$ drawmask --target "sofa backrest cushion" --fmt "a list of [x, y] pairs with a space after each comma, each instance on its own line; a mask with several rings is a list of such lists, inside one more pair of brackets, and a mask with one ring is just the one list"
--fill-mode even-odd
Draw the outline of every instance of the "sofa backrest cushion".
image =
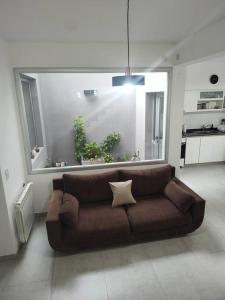
[[74, 228], [78, 222], [79, 204], [78, 200], [72, 195], [67, 193], [64, 193], [63, 195], [63, 199], [62, 204], [60, 210], [59, 217], [64, 226], [71, 228]]
[[164, 190], [164, 195], [178, 208], [181, 212], [185, 213], [189, 210], [192, 205], [194, 201], [194, 199], [192, 195], [186, 191], [172, 180], [171, 180], [166, 186]]
[[163, 193], [164, 188], [174, 175], [174, 169], [171, 165], [167, 165], [165, 166], [160, 167], [145, 169], [122, 170], [119, 170], [119, 177], [121, 181], [126, 181], [131, 179], [132, 181], [132, 194], [135, 196], [142, 196], [156, 194]]
[[114, 182], [118, 181], [118, 171], [116, 170], [114, 171], [106, 172], [97, 174], [85, 175], [76, 175], [64, 174], [63, 176], [64, 192], [69, 193], [75, 196], [81, 204], [82, 203], [93, 202], [109, 200], [112, 201], [113, 195], [110, 187], [109, 182]]

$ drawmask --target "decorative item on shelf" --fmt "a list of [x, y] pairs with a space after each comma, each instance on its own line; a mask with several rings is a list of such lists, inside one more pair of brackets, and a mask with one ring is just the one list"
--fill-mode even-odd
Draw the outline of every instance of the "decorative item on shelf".
[[145, 85], [145, 77], [142, 75], [132, 75], [130, 65], [130, 24], [129, 20], [130, 14], [129, 16], [130, 6], [130, 0], [127, 0], [127, 5], [126, 18], [127, 24], [126, 22], [127, 36], [127, 67], [125, 73], [125, 75], [121, 76], [116, 76], [112, 77], [112, 86], [116, 86], [133, 85]]
[[134, 153], [131, 159], [131, 161], [140, 161], [139, 149], [138, 151]]
[[34, 149], [36, 153], [37, 151], [37, 154], [40, 150], [38, 146], [36, 145]]
[[61, 167], [65, 167], [66, 166], [66, 162], [62, 161], [61, 162], [57, 162], [56, 161], [55, 166], [59, 168]]
[[210, 80], [209, 78], [211, 84], [217, 84], [219, 79], [218, 75], [214, 74], [210, 76]]
[[31, 159], [34, 159], [35, 158], [35, 154], [33, 153], [33, 149], [30, 154]]
[[36, 155], [36, 152], [34, 148], [31, 152], [31, 158], [34, 159]]

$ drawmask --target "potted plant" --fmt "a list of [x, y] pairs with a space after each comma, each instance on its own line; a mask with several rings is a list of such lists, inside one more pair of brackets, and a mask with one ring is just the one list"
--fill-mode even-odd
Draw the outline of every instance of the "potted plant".
[[104, 163], [104, 161], [102, 157], [102, 151], [100, 145], [99, 145], [95, 142], [91, 142], [93, 143], [86, 143], [83, 150], [82, 164], [84, 165], [95, 164]]
[[84, 124], [84, 120], [82, 116], [78, 116], [74, 121], [74, 129], [75, 133], [74, 137], [75, 147], [75, 158], [80, 164], [82, 159], [84, 153], [84, 149], [85, 145], [87, 142], [86, 134]]
[[75, 139], [74, 138], [75, 146], [75, 158], [79, 163], [84, 165], [104, 163], [110, 163], [114, 161], [114, 159], [111, 153], [116, 145], [120, 142], [121, 137], [119, 133], [112, 133], [107, 136], [104, 140], [102, 144], [99, 144], [95, 142], [89, 142], [88, 143], [84, 124], [84, 120], [82, 116], [78, 116], [74, 121]]

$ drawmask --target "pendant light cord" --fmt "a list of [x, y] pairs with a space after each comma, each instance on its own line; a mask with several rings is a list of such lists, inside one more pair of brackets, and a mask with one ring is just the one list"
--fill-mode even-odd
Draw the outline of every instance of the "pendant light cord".
[[129, 28], [130, 30], [129, 25], [130, 25], [129, 22], [129, 16], [130, 4], [130, 0], [127, 0], [127, 53], [128, 57], [127, 55], [128, 62], [127, 71], [127, 75], [130, 75], [131, 74], [130, 69], [130, 35]]

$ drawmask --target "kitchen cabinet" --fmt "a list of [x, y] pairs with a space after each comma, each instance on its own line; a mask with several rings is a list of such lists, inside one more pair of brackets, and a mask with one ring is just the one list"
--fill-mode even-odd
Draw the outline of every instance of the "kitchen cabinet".
[[221, 135], [217, 136], [216, 135], [212, 136], [189, 137], [186, 138], [186, 145], [185, 164], [207, 163], [210, 162], [218, 162], [225, 161], [225, 135]]
[[200, 149], [201, 137], [191, 137], [186, 139], [186, 149], [185, 160], [185, 164], [195, 164], [199, 162], [199, 153]]
[[200, 151], [199, 154], [199, 163], [214, 162], [225, 161], [225, 136], [209, 136], [205, 137], [201, 137]]
[[196, 112], [197, 110], [198, 91], [185, 91], [184, 96], [184, 111], [187, 112]]

